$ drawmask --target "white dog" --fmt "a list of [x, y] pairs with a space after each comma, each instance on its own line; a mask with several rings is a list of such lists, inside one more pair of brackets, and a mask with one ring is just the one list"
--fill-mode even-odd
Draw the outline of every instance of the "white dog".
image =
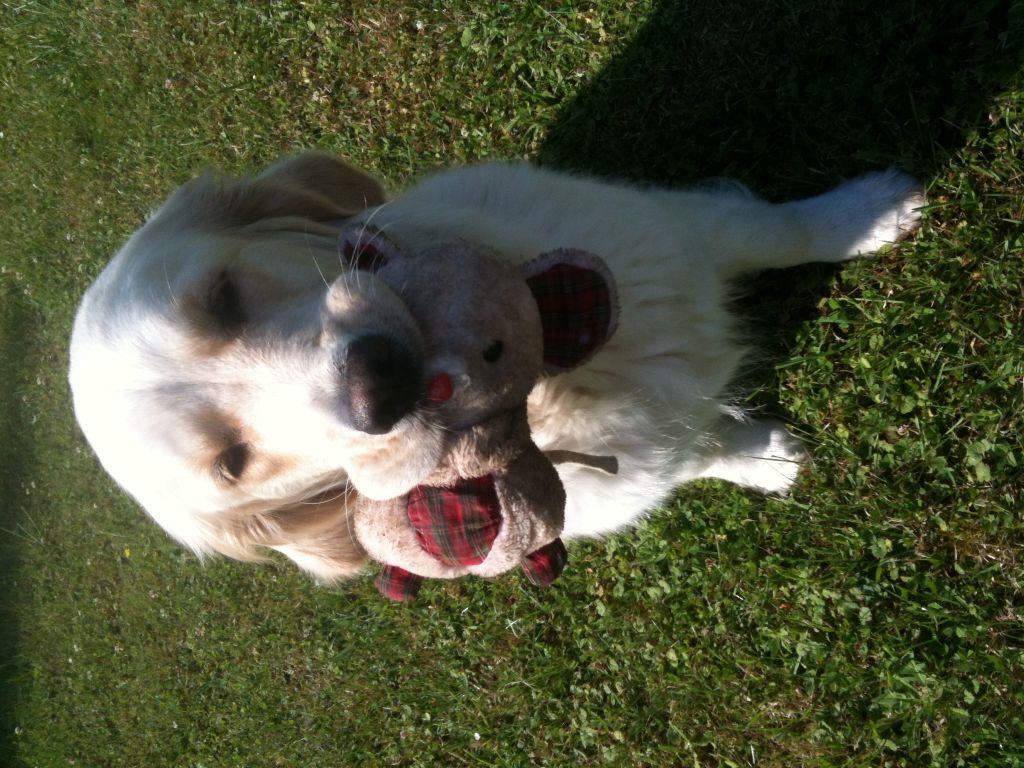
[[600, 254], [615, 275], [621, 300], [620, 327], [610, 342], [582, 369], [539, 383], [528, 401], [534, 438], [541, 447], [616, 456], [621, 470], [613, 476], [569, 464], [558, 467], [568, 493], [564, 537], [600, 535], [634, 524], [678, 485], [694, 478], [720, 478], [768, 493], [786, 493], [797, 473], [805, 450], [777, 421], [749, 420], [722, 398], [746, 353], [728, 309], [730, 279], [744, 272], [816, 261], [840, 262], [895, 241], [916, 228], [922, 197], [915, 180], [895, 171], [865, 175], [816, 198], [772, 205], [733, 189], [711, 192], [642, 189], [559, 174], [524, 164], [490, 164], [441, 172], [388, 203], [374, 180], [326, 155], [309, 153], [282, 161], [254, 179], [199, 178], [179, 189], [122, 248], [81, 301], [72, 339], [70, 378], [78, 421], [107, 470], [170, 534], [195, 551], [256, 559], [262, 546], [280, 551], [318, 579], [333, 580], [356, 573], [364, 556], [350, 534], [346, 502], [353, 492], [384, 499], [408, 491], [436, 466], [443, 441], [422, 391], [423, 342], [401, 299], [367, 272], [343, 267], [337, 238], [344, 220], [369, 223], [408, 251], [455, 237], [487, 245], [516, 263], [563, 246]]

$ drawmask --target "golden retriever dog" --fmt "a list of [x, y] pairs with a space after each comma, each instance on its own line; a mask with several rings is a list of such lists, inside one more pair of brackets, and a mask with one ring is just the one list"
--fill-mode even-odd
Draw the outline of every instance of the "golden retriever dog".
[[72, 336], [70, 375], [77, 421], [106, 469], [170, 535], [197, 553], [257, 560], [265, 548], [279, 551], [322, 582], [356, 574], [365, 556], [350, 532], [348, 506], [355, 493], [381, 499], [405, 493], [431, 472], [442, 454], [443, 430], [432, 420], [424, 373], [424, 340], [403, 301], [368, 271], [346, 268], [338, 242], [343, 224], [372, 227], [409, 252], [456, 238], [487, 246], [516, 264], [557, 248], [583, 249], [602, 256], [616, 278], [621, 305], [619, 330], [592, 360], [573, 372], [541, 381], [528, 399], [531, 427], [539, 447], [616, 456], [620, 469], [614, 476], [567, 463], [558, 467], [567, 492], [564, 538], [602, 535], [635, 524], [680, 484], [696, 478], [719, 478], [767, 493], [785, 494], [797, 475], [806, 450], [778, 421], [750, 418], [727, 400], [728, 387], [747, 353], [729, 309], [731, 280], [742, 273], [815, 261], [840, 262], [892, 243], [916, 228], [923, 197], [915, 180], [895, 170], [864, 175], [816, 197], [783, 204], [766, 203], [733, 186], [709, 191], [680, 191], [613, 184], [519, 164], [494, 163], [439, 172], [389, 202], [374, 179], [326, 154], [310, 152], [282, 160], [253, 178], [200, 177], [179, 188], [124, 245], [83, 297]]

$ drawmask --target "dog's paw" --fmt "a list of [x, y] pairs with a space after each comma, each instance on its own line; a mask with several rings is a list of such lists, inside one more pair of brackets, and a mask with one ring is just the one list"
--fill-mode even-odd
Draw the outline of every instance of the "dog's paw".
[[850, 256], [875, 252], [883, 247], [900, 241], [912, 235], [920, 226], [921, 215], [920, 211], [925, 203], [923, 191], [919, 182], [909, 175], [894, 169], [888, 171], [864, 175], [842, 186], [859, 197], [865, 214], [870, 218], [871, 224], [862, 240], [851, 249]]
[[920, 225], [921, 216], [920, 209], [925, 203], [923, 190], [919, 182], [911, 176], [895, 169], [866, 174], [849, 181], [829, 192], [801, 203], [815, 233], [817, 257], [830, 261], [842, 261], [862, 255], [872, 254], [887, 246], [909, 237]]
[[782, 422], [772, 419], [758, 419], [749, 421], [723, 421], [718, 434], [719, 446], [715, 457], [698, 476], [718, 478], [768, 494], [786, 495], [796, 480], [801, 468], [810, 458], [804, 442], [789, 433]]
[[779, 422], [771, 429], [768, 444], [761, 455], [746, 457], [745, 485], [769, 494], [786, 495], [794, 484], [802, 467], [809, 459], [808, 451], [803, 442], [789, 433]]

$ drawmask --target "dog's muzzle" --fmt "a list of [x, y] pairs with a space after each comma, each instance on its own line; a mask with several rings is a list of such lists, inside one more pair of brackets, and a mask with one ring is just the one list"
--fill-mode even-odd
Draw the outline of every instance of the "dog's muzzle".
[[345, 382], [345, 401], [351, 426], [358, 431], [374, 435], [387, 433], [405, 416], [412, 411], [421, 393], [422, 363], [404, 344], [386, 335], [373, 333], [362, 336], [352, 341], [347, 350], [343, 366]]

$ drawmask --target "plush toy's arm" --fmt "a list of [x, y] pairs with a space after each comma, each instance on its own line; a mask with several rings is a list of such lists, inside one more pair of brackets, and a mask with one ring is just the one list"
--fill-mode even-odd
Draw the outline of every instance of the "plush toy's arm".
[[484, 577], [495, 576], [512, 569], [521, 564], [525, 556], [556, 540], [561, 532], [564, 520], [565, 492], [555, 468], [550, 461], [531, 441], [508, 466], [494, 475], [494, 483], [500, 505], [503, 521], [501, 529], [486, 560], [480, 564], [469, 568], [470, 573]]

